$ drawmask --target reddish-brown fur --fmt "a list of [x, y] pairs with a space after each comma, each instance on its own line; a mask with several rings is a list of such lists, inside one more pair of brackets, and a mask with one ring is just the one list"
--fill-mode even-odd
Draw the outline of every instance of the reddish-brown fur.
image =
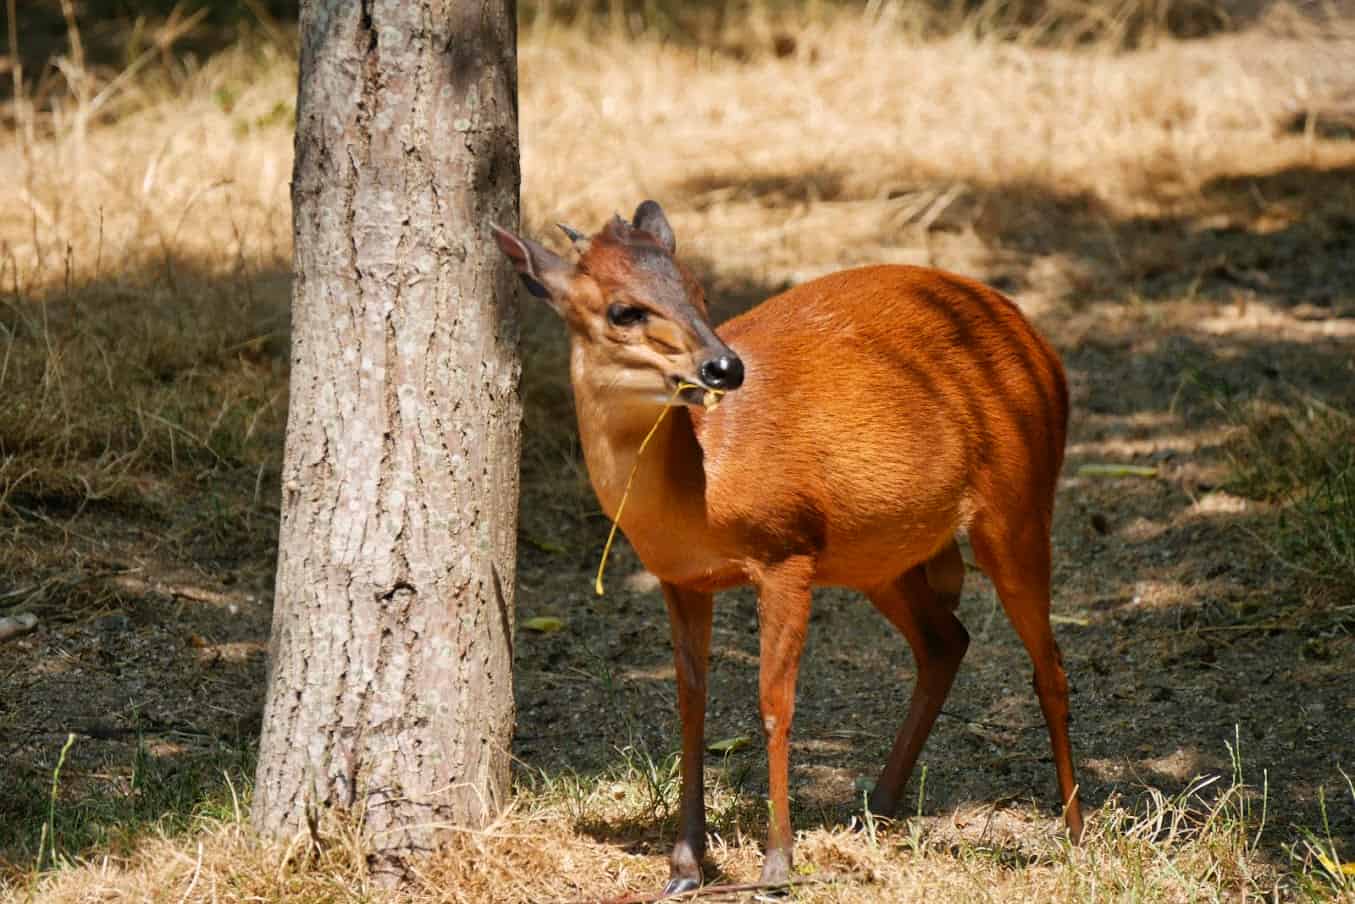
[[[793, 288], [720, 327], [717, 340], [681, 321], [694, 315], [705, 325], [704, 301], [687, 274], [659, 285], [631, 258], [655, 242], [641, 229], [627, 231], [615, 222], [588, 245], [577, 269], [555, 283], [573, 332], [571, 370], [582, 442], [591, 478], [605, 512], [615, 516], [632, 465], [636, 476], [619, 524], [643, 561], [663, 584], [673, 634], [683, 732], [683, 826], [672, 859], [674, 890], [699, 882], [705, 833], [702, 793], [703, 722], [713, 592], [749, 582], [758, 588], [761, 637], [761, 707], [769, 750], [771, 813], [764, 880], [784, 879], [791, 865], [787, 750], [798, 664], [809, 619], [811, 587], [828, 584], [859, 588], [906, 638], [917, 660], [918, 678], [910, 709], [869, 803], [875, 812], [892, 813], [969, 643], [955, 612], [965, 571], [955, 538], [966, 531], [979, 565], [990, 576], [1035, 665], [1035, 687], [1048, 725], [1068, 827], [1076, 839], [1082, 830], [1067, 733], [1067, 683], [1049, 623], [1050, 535], [1055, 483], [1062, 463], [1068, 408], [1066, 381], [1058, 357], [1011, 302], [993, 290], [953, 274], [916, 267], [876, 266], [837, 273]], [[731, 348], [742, 360], [746, 378], [713, 408], [677, 407], [667, 415], [636, 467], [637, 447], [656, 419], [661, 401], [617, 391], [617, 355], [649, 355], [656, 348], [668, 355], [657, 368], [672, 381], [693, 360]], [[616, 297], [642, 300], [651, 311], [642, 339], [628, 333], [617, 345], [602, 311]], [[687, 306], [651, 297], [674, 293], [680, 282]], [[619, 367], [635, 369], [650, 358], [634, 357]]]

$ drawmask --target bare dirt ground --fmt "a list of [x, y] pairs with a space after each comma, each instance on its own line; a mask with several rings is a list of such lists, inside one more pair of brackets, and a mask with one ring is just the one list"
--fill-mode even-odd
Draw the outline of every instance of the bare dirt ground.
[[[1073, 689], [1075, 756], [1093, 821], [1185, 791], [1200, 776], [1222, 777], [1180, 812], [1193, 814], [1241, 773], [1266, 815], [1249, 866], [1262, 880], [1205, 873], [1152, 899], [1268, 886], [1284, 897], [1332, 890], [1300, 878], [1315, 869], [1305, 829], [1355, 859], [1355, 697], [1355, 602], [1350, 583], [1316, 577], [1274, 545], [1283, 502], [1247, 497], [1237, 485], [1236, 437], [1257, 405], [1355, 410], [1355, 153], [1348, 133], [1288, 132], [1294, 98], [1342, 97], [1341, 44], [1250, 35], [1106, 59], [962, 43], [896, 47], [873, 30], [828, 30], [805, 38], [793, 57], [709, 62], [672, 49], [589, 48], [550, 34], [524, 44], [525, 201], [533, 230], [560, 218], [587, 227], [651, 194], [664, 201], [722, 319], [795, 282], [844, 266], [887, 259], [946, 267], [989, 281], [1015, 298], [1065, 357], [1075, 409], [1056, 519], [1054, 613]], [[194, 88], [204, 135], [163, 138], [179, 127], [163, 108], [91, 136], [91, 147], [124, 155], [87, 182], [34, 162], [18, 140], [0, 167], [26, 167], [25, 196], [0, 214], [12, 282], [0, 304], [0, 388], [9, 411], [0, 420], [0, 611], [39, 614], [40, 630], [0, 648], [0, 878], [17, 896], [77, 900], [102, 888], [158, 899], [141, 845], [161, 834], [193, 875], [193, 830], [203, 819], [236, 820], [247, 801], [263, 691], [286, 381], [287, 133], [267, 119], [289, 89], [285, 62], [252, 81], [226, 69]], [[513, 863], [539, 872], [532, 894], [501, 888], [503, 899], [558, 899], [647, 887], [660, 879], [673, 830], [671, 758], [678, 739], [666, 618], [656, 589], [624, 545], [614, 554], [605, 598], [590, 589], [607, 526], [587, 491], [563, 377], [563, 337], [545, 310], [532, 310], [526, 340], [526, 414], [518, 617], [559, 616], [563, 631], [518, 635], [516, 770], [526, 816], [559, 805], [553, 847]], [[980, 848], [1014, 900], [1030, 894], [1021, 877], [1049, 861], [1059, 822], [1052, 764], [1025, 657], [984, 577], [971, 571], [960, 613], [975, 640], [912, 786], [914, 824], [892, 826], [895, 853], [919, 830], [952, 874]], [[801, 676], [791, 757], [796, 829], [833, 831], [859, 812], [860, 780], [873, 779], [901, 722], [913, 674], [906, 646], [862, 598], [820, 590]], [[757, 631], [752, 595], [738, 591], [717, 602], [708, 738], [751, 738], [747, 748], [714, 758], [711, 879], [754, 879], [765, 782], [756, 700]], [[851, 843], [814, 834], [801, 859], [825, 869], [854, 864]], [[888, 114], [868, 99], [889, 71], [917, 73]], [[1152, 477], [1080, 476], [1082, 464], [1152, 466]], [[859, 892], [823, 900], [877, 900], [893, 879], [879, 873]], [[94, 214], [77, 199], [92, 183], [110, 200]], [[39, 876], [44, 840], [68, 869]], [[1122, 111], [1123, 133], [1104, 132], [1101, 105]], [[500, 897], [452, 884], [439, 893], [466, 900]], [[577, 855], [588, 876], [539, 861]], [[659, 86], [687, 79], [686, 110]], [[1025, 118], [1003, 105], [1045, 91]], [[1260, 47], [1274, 73], [1246, 74]], [[585, 142], [605, 145], [628, 165], [618, 168]], [[1096, 900], [1095, 884], [1059, 889]]]

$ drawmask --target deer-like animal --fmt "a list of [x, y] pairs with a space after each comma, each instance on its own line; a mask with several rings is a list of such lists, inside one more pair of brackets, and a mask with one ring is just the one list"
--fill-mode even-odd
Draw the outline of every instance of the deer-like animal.
[[873, 266], [836, 273], [795, 287], [714, 329], [701, 286], [677, 260], [674, 232], [657, 202], [644, 201], [629, 222], [617, 217], [591, 238], [563, 226], [579, 255], [574, 264], [533, 241], [493, 226], [494, 237], [525, 283], [563, 318], [570, 333], [570, 371], [582, 447], [593, 487], [606, 514], [616, 517], [629, 476], [635, 475], [618, 524], [647, 568], [661, 581], [672, 632], [682, 731], [681, 817], [667, 891], [675, 894], [699, 886], [705, 842], [703, 739], [713, 592], [752, 582], [757, 589], [760, 638], [760, 709], [769, 759], [770, 815], [762, 882], [785, 882], [792, 867], [792, 833], [788, 803], [788, 746], [798, 669], [816, 584], [859, 589], [908, 640], [918, 674], [909, 709], [868, 803], [872, 813], [892, 814], [970, 643], [956, 610], [966, 569], [955, 539], [964, 532], [1034, 663], [1034, 685], [1050, 736], [1066, 824], [1075, 842], [1083, 829], [1069, 743], [1067, 681], [1050, 623], [1051, 519], [1066, 435], [1068, 392], [1060, 359], [1011, 301], [989, 287], [947, 272], [910, 266]]

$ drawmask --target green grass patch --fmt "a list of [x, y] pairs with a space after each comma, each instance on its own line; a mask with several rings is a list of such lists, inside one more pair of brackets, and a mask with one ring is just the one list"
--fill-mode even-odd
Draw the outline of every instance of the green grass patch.
[[1284, 563], [1302, 573], [1329, 583], [1348, 586], [1355, 578], [1355, 412], [1306, 397], [1279, 404], [1252, 403], [1242, 414], [1241, 425], [1227, 451], [1233, 471], [1227, 489], [1245, 496], [1275, 503], [1275, 514], [1261, 534], [1263, 540]]
[[68, 865], [94, 851], [120, 856], [132, 851], [141, 837], [149, 833], [171, 836], [188, 831], [201, 819], [230, 820], [247, 805], [255, 767], [255, 750], [250, 745], [221, 742], [169, 752], [165, 741], [138, 737], [129, 761], [120, 762], [86, 752], [106, 742], [76, 735], [64, 758], [61, 753], [68, 739], [53, 740], [50, 769], [22, 768], [0, 772], [0, 872], [22, 875], [36, 869]]

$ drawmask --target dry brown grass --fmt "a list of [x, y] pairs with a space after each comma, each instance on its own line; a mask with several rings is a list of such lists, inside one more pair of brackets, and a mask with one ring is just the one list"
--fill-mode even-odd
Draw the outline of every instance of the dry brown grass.
[[[926, 256], [928, 227], [982, 220], [974, 205], [996, 191], [1041, 191], [1055, 198], [1103, 204], [1106, 215], [1151, 215], [1191, 208], [1211, 180], [1294, 165], [1328, 166], [1348, 160], [1349, 147], [1282, 130], [1290, 116], [1350, 90], [1343, 64], [1355, 43], [1336, 26], [1298, 38], [1257, 31], [1126, 54], [1094, 46], [1073, 52], [965, 36], [915, 43], [891, 19], [889, 5], [875, 20], [833, 19], [801, 25], [792, 55], [777, 56], [769, 29], [753, 27], [750, 59], [647, 41], [604, 41], [570, 30], [528, 31], [521, 46], [524, 197], [528, 222], [536, 230], [560, 219], [592, 227], [632, 197], [658, 196], [672, 209], [690, 250], [719, 260], [722, 268], [783, 276], [803, 266]], [[31, 142], [12, 134], [0, 162], [17, 187], [0, 211], [7, 282], [29, 294], [182, 258], [225, 271], [282, 269], [289, 259], [289, 113], [294, 93], [293, 62], [269, 44], [222, 53], [186, 77], [171, 97], [140, 87], [134, 112], [89, 131], [77, 110], [53, 117], [55, 137]], [[968, 216], [941, 221], [959, 203]]]
[[[1346, 159], [1348, 150], [1276, 133], [1286, 111], [1303, 106], [1322, 79], [1336, 76], [1347, 42], [1332, 45], [1254, 35], [1166, 45], [1137, 54], [1056, 51], [961, 36], [928, 44], [906, 42], [886, 22], [825, 24], [804, 29], [792, 58], [765, 53], [747, 63], [662, 47], [636, 53], [631, 45], [593, 45], [564, 35], [544, 46], [523, 48], [525, 196], [529, 221], [598, 223], [620, 199], [653, 195], [669, 202], [688, 249], [765, 282], [819, 267], [866, 261], [929, 259], [929, 234], [937, 224], [981, 227], [986, 204], [1001, 207], [997, 193], [1038, 193], [1075, 203], [1100, 204], [1106, 216], [1153, 215], [1191, 209], [1210, 180], [1299, 163], [1318, 166]], [[965, 215], [947, 217], [958, 204]]]
[[[557, 219], [590, 228], [647, 196], [664, 202], [687, 252], [724, 296], [735, 298], [859, 262], [917, 262], [1000, 276], [1029, 241], [1053, 248], [1025, 285], [1027, 309], [1063, 312], [1130, 302], [1125, 317], [1153, 320], [1135, 300], [1157, 271], [1213, 267], [1181, 249], [1181, 235], [1196, 228], [1277, 233], [1301, 227], [1312, 211], [1250, 202], [1228, 180], [1293, 170], [1320, 176], [1355, 165], [1353, 146], [1284, 124], [1351, 90], [1350, 33], [1254, 31], [1124, 53], [1106, 45], [1063, 50], [961, 34], [920, 41], [888, 4], [872, 4], [872, 17], [821, 17], [798, 24], [789, 53], [768, 20], [743, 21], [739, 54], [541, 26], [525, 33], [521, 49], [525, 219], [538, 235]], [[112, 90], [119, 113], [107, 122], [84, 115], [78, 102], [3, 137], [0, 169], [10, 180], [0, 199], [0, 509], [11, 543], [0, 560], [11, 573], [50, 582], [65, 572], [52, 543], [84, 562], [75, 516], [93, 511], [108, 525], [128, 523], [192, 567], [269, 571], [284, 402], [293, 58], [272, 43], [236, 47], [193, 69], [151, 70], [123, 82], [74, 70], [73, 99]], [[795, 891], [794, 900], [1166, 901], [1355, 896], [1350, 879], [1322, 866], [1332, 844], [1319, 835], [1291, 837], [1293, 860], [1259, 847], [1260, 791], [1237, 782], [1170, 799], [1109, 800], [1093, 816], [1089, 844], [1074, 851], [1040, 827], [1008, 826], [997, 807], [857, 832], [821, 827], [803, 833], [797, 851], [810, 876], [837, 878]], [[632, 764], [603, 776], [521, 775], [515, 807], [485, 832], [460, 832], [446, 851], [427, 861], [405, 901], [542, 901], [614, 895], [662, 882], [664, 831], [671, 833], [672, 775]], [[14, 900], [384, 900], [365, 872], [360, 831], [333, 824], [322, 849], [262, 842], [247, 829], [247, 796], [184, 831], [178, 826], [38, 872], [18, 863], [1, 876]], [[529, 331], [526, 541], [573, 548], [558, 526], [579, 527], [593, 511], [572, 445], [558, 339], [548, 326]], [[727, 880], [753, 880], [759, 866], [757, 801], [739, 788], [714, 790], [712, 861]], [[60, 619], [71, 598], [36, 590], [18, 600]], [[1334, 218], [1355, 196], [1335, 179], [1325, 203]], [[1104, 265], [1088, 266], [1081, 252], [1092, 245]], [[103, 556], [122, 548], [102, 532]]]
[[[25, 891], [37, 900], [56, 902], [101, 900], [266, 901], [388, 900], [420, 904], [439, 902], [531, 902], [611, 899], [628, 890], [658, 888], [667, 875], [663, 858], [597, 842], [578, 831], [579, 822], [621, 823], [650, 817], [643, 778], [632, 773], [588, 789], [521, 790], [513, 808], [485, 830], [456, 832], [445, 850], [419, 864], [410, 886], [396, 894], [382, 887], [367, 874], [361, 832], [354, 825], [332, 821], [321, 829], [318, 846], [305, 836], [284, 844], [260, 841], [237, 811], [233, 817], [206, 821], [189, 836], [147, 839], [129, 858], [76, 865], [33, 879]], [[793, 891], [792, 901], [853, 903], [890, 900], [987, 901], [1264, 900], [1295, 895], [1294, 883], [1256, 853], [1262, 800], [1257, 791], [1236, 783], [1221, 792], [1199, 782], [1176, 797], [1151, 796], [1136, 810], [1111, 800], [1093, 820], [1085, 846], [1075, 849], [1050, 833], [1032, 836], [1021, 827], [1004, 827], [994, 810], [975, 810], [923, 827], [881, 823], [859, 830], [821, 828], [801, 833], [798, 843], [802, 884]], [[741, 834], [727, 838], [714, 835], [710, 857], [724, 883], [755, 882], [761, 864], [757, 843]], [[1312, 872], [1301, 889], [1320, 899], [1344, 880], [1325, 873], [1311, 849]], [[716, 807], [729, 790], [717, 787], [713, 795]]]

